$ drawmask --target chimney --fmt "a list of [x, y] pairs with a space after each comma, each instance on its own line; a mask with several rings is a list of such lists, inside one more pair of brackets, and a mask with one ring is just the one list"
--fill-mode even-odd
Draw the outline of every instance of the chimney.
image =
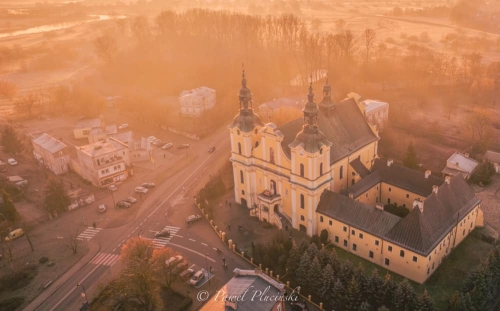
[[469, 153], [464, 153], [464, 156], [467, 158], [469, 158]]
[[393, 163], [393, 159], [388, 159], [387, 162], [387, 166], [390, 167]]
[[354, 199], [353, 193], [349, 193], [349, 198]]
[[415, 199], [413, 204], [413, 208], [418, 207], [421, 213], [422, 211], [423, 213], [424, 206], [424, 202], [419, 199]]
[[445, 179], [445, 183], [449, 185], [451, 180], [451, 176], [446, 176]]
[[433, 185], [432, 190], [433, 193], [437, 194], [438, 192], [439, 187], [437, 185]]
[[428, 179], [428, 178], [431, 174], [431, 171], [430, 170], [426, 170], [425, 173], [425, 178]]
[[383, 212], [384, 208], [383, 205], [380, 203], [376, 203], [376, 209], [382, 210]]

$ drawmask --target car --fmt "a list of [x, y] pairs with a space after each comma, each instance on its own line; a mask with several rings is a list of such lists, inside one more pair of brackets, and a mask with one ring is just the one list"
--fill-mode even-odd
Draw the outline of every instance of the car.
[[122, 200], [117, 202], [116, 203], [116, 208], [128, 208], [132, 205], [126, 201]]
[[148, 193], [148, 189], [138, 186], [140, 187], [136, 187], [135, 190], [135, 192], [138, 193], [146, 194]]
[[137, 202], [137, 199], [133, 197], [128, 197], [123, 200], [125, 201], [132, 204]]
[[202, 270], [197, 271], [191, 278], [188, 283], [190, 284], [188, 285], [196, 286], [199, 282], [203, 280], [205, 276], [205, 272], [202, 268]]
[[150, 136], [147, 138], [149, 142], [152, 142], [157, 139], [155, 136]]
[[113, 185], [108, 186], [108, 188], [110, 191], [114, 191], [113, 192], [118, 190], [118, 187], [116, 185], [112, 184]]
[[170, 235], [170, 231], [168, 230], [162, 230], [158, 232], [155, 235], [156, 238], [161, 237], [169, 237]]
[[187, 261], [181, 261], [181, 262], [177, 264], [175, 268], [172, 270], [172, 274], [175, 275], [176, 275], [183, 271], [187, 268], [188, 264]]
[[11, 241], [20, 237], [24, 235], [23, 229], [19, 228], [12, 231], [5, 237], [5, 241]]
[[165, 265], [168, 267], [178, 262], [183, 260], [183, 257], [180, 255], [176, 255], [178, 256], [174, 256], [165, 261]]
[[181, 144], [177, 146], [177, 149], [181, 149], [188, 148], [191, 146], [188, 144]]
[[173, 143], [167, 143], [161, 147], [163, 150], [166, 150], [172, 147], [173, 147]]
[[147, 189], [153, 188], [155, 187], [155, 183], [149, 182], [145, 182], [147, 183], [143, 183], [142, 186], [143, 187]]
[[215, 150], [216, 149], [215, 146], [211, 146], [208, 150], [209, 153], [213, 153]]
[[100, 204], [98, 207], [98, 211], [101, 213], [107, 212], [106, 211], [107, 208], [105, 204]]
[[7, 160], [8, 164], [10, 164], [12, 166], [19, 164], [18, 163], [14, 158], [10, 158]]
[[159, 139], [157, 139], [151, 142], [151, 144], [155, 146], [161, 146], [165, 143]]
[[201, 216], [199, 215], [191, 215], [187, 217], [185, 221], [186, 221], [187, 224], [189, 224], [197, 221], [201, 219]]
[[191, 277], [195, 272], [193, 269], [187, 269], [185, 270], [179, 274], [179, 277], [183, 279], [186, 279]]
[[123, 124], [119, 126], [118, 129], [124, 129], [128, 128], [128, 124]]
[[294, 301], [290, 302], [291, 307], [292, 311], [308, 311], [308, 309], [306, 303], [304, 301], [298, 300], [299, 301]]

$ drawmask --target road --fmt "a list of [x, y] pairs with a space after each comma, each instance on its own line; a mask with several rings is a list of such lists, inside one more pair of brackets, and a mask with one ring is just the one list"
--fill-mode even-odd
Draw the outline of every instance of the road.
[[[92, 238], [89, 243], [100, 243], [100, 252], [79, 270], [70, 276], [69, 280], [61, 286], [47, 299], [38, 305], [31, 304], [24, 310], [38, 310], [42, 311], [63, 310], [77, 310], [85, 300], [82, 296], [82, 288], [77, 288], [76, 284], [83, 284], [87, 293], [92, 292], [105, 277], [110, 275], [109, 270], [119, 264], [119, 255], [123, 244], [127, 239], [136, 235], [153, 240], [161, 247], [165, 242], [154, 238], [154, 233], [166, 227], [174, 233], [168, 242], [168, 246], [179, 252], [191, 263], [203, 268], [212, 266], [216, 271], [217, 278], [224, 282], [232, 278], [232, 269], [245, 263], [235, 255], [230, 254], [205, 219], [187, 226], [184, 221], [186, 215], [196, 213], [196, 208], [193, 203], [191, 195], [184, 197], [187, 191], [197, 183], [205, 182], [199, 177], [215, 173], [221, 163], [227, 161], [229, 153], [229, 135], [224, 128], [202, 141], [192, 144], [192, 152], [199, 152], [201, 156], [191, 165], [151, 191], [147, 196], [135, 220], [127, 225], [118, 228], [97, 230], [88, 229], [88, 233]], [[229, 267], [226, 271], [222, 271], [222, 256], [226, 257]], [[211, 154], [207, 153], [207, 148], [211, 145], [217, 146], [216, 151]], [[216, 252], [215, 247], [224, 250], [225, 254], [221, 255]], [[94, 297], [89, 295], [89, 301]]]

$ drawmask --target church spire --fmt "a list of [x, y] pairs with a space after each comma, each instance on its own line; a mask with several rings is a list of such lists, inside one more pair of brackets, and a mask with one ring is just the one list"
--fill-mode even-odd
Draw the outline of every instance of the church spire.
[[252, 95], [250, 90], [247, 86], [247, 82], [244, 68], [242, 71], [242, 75], [241, 88], [239, 93], [239, 97], [240, 109], [245, 109], [246, 111], [249, 107], [249, 103], [251, 109], [252, 100]]
[[323, 87], [323, 97], [331, 100], [331, 86], [329, 84], [328, 78], [328, 74], [327, 72], [325, 84]]
[[304, 130], [307, 130], [312, 131], [317, 130], [318, 107], [314, 101], [314, 95], [312, 85], [312, 76], [309, 87], [308, 100], [303, 110], [304, 118]]

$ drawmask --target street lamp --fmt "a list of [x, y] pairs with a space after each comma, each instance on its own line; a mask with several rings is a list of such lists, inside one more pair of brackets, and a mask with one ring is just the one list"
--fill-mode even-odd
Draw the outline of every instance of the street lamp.
[[82, 287], [82, 293], [86, 300], [86, 301], [80, 310], [86, 310], [90, 308], [89, 303], [84, 286], [82, 286], [84, 285], [79, 283], [78, 282], [77, 287]]
[[206, 252], [205, 257], [207, 275], [209, 276], [208, 281], [210, 286], [210, 277], [208, 268], [208, 264], [207, 259], [209, 254], [207, 253]]

